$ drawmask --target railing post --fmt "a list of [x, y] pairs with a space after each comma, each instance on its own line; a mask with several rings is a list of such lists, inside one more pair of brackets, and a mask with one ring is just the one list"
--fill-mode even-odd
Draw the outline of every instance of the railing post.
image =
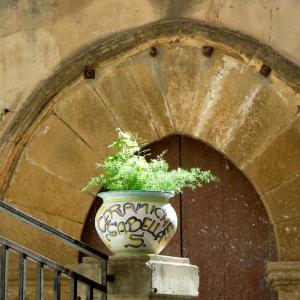
[[[42, 222], [6, 203], [0, 199], [0, 210], [11, 214], [15, 217], [19, 218], [33, 226], [54, 236], [73, 248], [74, 249], [86, 254], [100, 262], [102, 267], [101, 278], [99, 278], [99, 272], [97, 273], [96, 280], [93, 280], [78, 273], [64, 267], [4, 237], [0, 235], [0, 282], [1, 286], [0, 291], [0, 300], [7, 300], [7, 293], [8, 251], [9, 250], [19, 253], [19, 300], [25, 300], [26, 296], [26, 261], [27, 257], [37, 262], [36, 287], [36, 298], [40, 300], [44, 298], [44, 266], [55, 270], [54, 287], [54, 300], [60, 300], [61, 296], [61, 275], [71, 278], [71, 285], [70, 298], [73, 300], [77, 300], [78, 290], [77, 281], [89, 286], [88, 294], [86, 294], [87, 298], [92, 299], [94, 296], [94, 291], [101, 293], [101, 300], [106, 300], [107, 286], [107, 264], [108, 256], [90, 247], [86, 244]], [[99, 279], [101, 279], [101, 284], [99, 283]]]
[[70, 296], [70, 300], [77, 300], [77, 280], [74, 276], [72, 279], [71, 277], [71, 285]]
[[[105, 286], [107, 286], [107, 260], [101, 259], [101, 270], [100, 268], [101, 276], [101, 284]], [[101, 300], [107, 300], [107, 296], [106, 294], [102, 294], [101, 296]]]
[[36, 299], [39, 300], [43, 300], [44, 298], [44, 264], [39, 262], [38, 264], [37, 262], [37, 268], [36, 281], [37, 279], [36, 288]]
[[[83, 257], [83, 261], [79, 264], [76, 267], [76, 271], [86, 276], [96, 282], [101, 282], [101, 285], [105, 286], [107, 285], [107, 281], [109, 281], [109, 278], [107, 278], [107, 261], [102, 259], [101, 260], [97, 260], [93, 258], [89, 257]], [[107, 299], [106, 293], [106, 289], [100, 293], [98, 289], [93, 288], [93, 298], [89, 295], [91, 291], [90, 286], [86, 285], [88, 286], [83, 287], [79, 287], [78, 292], [78, 296], [79, 296], [84, 299], [94, 299], [102, 300]]]
[[87, 288], [87, 292], [86, 299], [89, 300], [93, 300], [94, 296], [92, 295], [94, 294], [93, 291], [93, 287], [89, 286]]
[[7, 292], [8, 274], [8, 247], [4, 245], [0, 245], [0, 287], [0, 294], [1, 300], [6, 300], [7, 298]]
[[19, 258], [19, 300], [25, 300], [26, 296], [26, 255], [22, 253], [20, 253]]
[[55, 270], [54, 281], [54, 300], [60, 300], [61, 296], [61, 272], [57, 270]]

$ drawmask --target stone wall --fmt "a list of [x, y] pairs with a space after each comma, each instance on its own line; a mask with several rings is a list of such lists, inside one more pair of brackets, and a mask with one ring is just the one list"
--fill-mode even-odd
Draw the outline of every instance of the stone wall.
[[0, 80], [1, 84], [0, 95], [0, 112], [2, 123], [21, 108], [23, 102], [30, 95], [37, 84], [48, 77], [58, 65], [79, 49], [106, 35], [116, 32], [133, 28], [163, 19], [183, 17], [203, 21], [209, 24], [242, 32], [255, 38], [268, 45], [295, 63], [300, 64], [298, 53], [300, 49], [298, 38], [300, 29], [299, 20], [300, 3], [296, 0], [262, 0], [246, 1], [232, 0], [228, 1], [218, 0], [193, 0], [189, 1], [183, 0], [88, 0], [74, 2], [70, 0], [59, 1], [53, 0], [40, 1], [36, 0], [5, 0], [0, 2], [0, 19], [1, 23], [0, 34], [0, 49], [1, 65]]
[[[93, 174], [94, 162], [102, 159], [107, 153], [106, 146], [113, 140], [116, 126], [134, 131], [149, 143], [173, 134], [185, 134], [206, 142], [229, 158], [248, 178], [255, 187], [266, 207], [276, 235], [279, 261], [300, 261], [300, 208], [299, 204], [300, 160], [300, 124], [299, 113], [300, 97], [299, 46], [297, 32], [299, 21], [296, 17], [300, 9], [300, 5], [296, 0], [268, 1], [197, 1], [148, 1], [144, 0], [120, 1], [81, 1], [76, 4], [72, 1], [5, 1], [0, 4], [1, 36], [0, 50], [1, 68], [0, 108], [1, 112], [0, 144], [0, 184], [1, 196], [21, 209], [80, 239], [83, 223], [95, 195], [78, 191]], [[28, 229], [21, 223], [15, 223], [7, 216], [0, 219], [0, 233], [65, 264], [77, 263], [77, 254], [68, 252], [65, 247], [54, 242], [49, 245], [47, 237]], [[84, 79], [83, 73], [85, 66], [95, 68], [96, 79]], [[263, 64], [270, 66], [273, 72], [267, 78], [259, 72]], [[214, 46], [212, 57], [203, 56], [202, 49], [204, 45]], [[149, 49], [155, 46], [158, 53], [150, 56]]]
[[[60, 76], [68, 83], [54, 98], [45, 93], [38, 93], [40, 101], [31, 101], [28, 106], [27, 115], [40, 115], [37, 119], [21, 116], [15, 120], [20, 126], [10, 128], [7, 136], [16, 140], [23, 150], [10, 152], [10, 145], [2, 148], [17, 161], [4, 169], [8, 176], [3, 181], [2, 190], [7, 200], [26, 210], [46, 214], [44, 218], [52, 225], [59, 221], [68, 232], [74, 226], [77, 238], [94, 196], [80, 193], [80, 189], [91, 175], [95, 161], [101, 160], [107, 153], [106, 147], [114, 138], [116, 126], [136, 132], [149, 143], [172, 134], [186, 134], [204, 141], [223, 153], [242, 170], [262, 197], [278, 237], [278, 248], [280, 260], [298, 260], [298, 218], [297, 195], [299, 167], [299, 119], [298, 110], [299, 100], [294, 91], [274, 73], [267, 79], [259, 73], [260, 66], [256, 57], [246, 57], [244, 53], [229, 51], [224, 45], [209, 41], [216, 46], [211, 58], [202, 55], [201, 47], [208, 42], [201, 37], [176, 36], [154, 40], [158, 54], [154, 57], [149, 54], [149, 48], [153, 41], [143, 43], [129, 51], [125, 51], [113, 60], [94, 61], [93, 66], [96, 72], [95, 79], [84, 79], [82, 73], [69, 85], [65, 72], [69, 72], [69, 65], [62, 70]], [[49, 80], [49, 85], [59, 89], [54, 84], [59, 78]], [[290, 191], [297, 190], [289, 196]]]

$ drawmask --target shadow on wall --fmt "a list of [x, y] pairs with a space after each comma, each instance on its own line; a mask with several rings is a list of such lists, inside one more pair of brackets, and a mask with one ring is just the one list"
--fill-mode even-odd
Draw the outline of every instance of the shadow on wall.
[[21, 18], [27, 15], [44, 16], [52, 16], [56, 13], [57, 15], [57, 9], [59, 9], [59, 14], [64, 13], [64, 15], [73, 13], [77, 11], [81, 11], [84, 7], [91, 4], [91, 0], [71, 1], [61, 1], [61, 2], [54, 0], [42, 0], [44, 1], [36, 0], [29, 1], [25, 0], [0, 0], [0, 15], [8, 12], [6, 10], [13, 10], [18, 9], [21, 14]]
[[180, 17], [194, 9], [196, 5], [201, 5], [203, 1], [204, 0], [153, 0], [149, 0], [149, 2], [159, 14], [163, 13], [165, 17]]
[[[8, 9], [13, 8], [16, 6], [19, 1], [20, 0], [1, 0], [0, 3], [0, 10]], [[1, 10], [0, 12], [1, 14]]]

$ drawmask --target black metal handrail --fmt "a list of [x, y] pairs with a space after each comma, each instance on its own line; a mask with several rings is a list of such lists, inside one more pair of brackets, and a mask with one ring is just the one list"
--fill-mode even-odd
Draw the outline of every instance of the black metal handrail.
[[0, 208], [4, 209], [4, 211], [26, 222], [33, 226], [54, 236], [59, 239], [64, 243], [78, 251], [79, 251], [89, 256], [93, 257], [97, 259], [103, 259], [108, 260], [108, 256], [80, 241], [66, 234], [31, 216], [6, 203], [0, 199]]
[[72, 300], [77, 299], [77, 281], [84, 283], [88, 287], [87, 294], [87, 299], [93, 299], [93, 294], [94, 288], [102, 293], [102, 300], [106, 299], [107, 287], [106, 287], [108, 279], [107, 272], [107, 264], [108, 256], [80, 241], [62, 232], [6, 203], [2, 200], [0, 200], [0, 211], [8, 213], [20, 219], [34, 227], [51, 235], [57, 238], [61, 241], [74, 249], [101, 261], [101, 284], [98, 283], [76, 272], [70, 270], [62, 266], [47, 258], [11, 241], [4, 237], [0, 237], [0, 300], [7, 300], [7, 283], [8, 279], [7, 275], [8, 265], [8, 249], [19, 253], [19, 299], [25, 299], [25, 292], [26, 288], [25, 284], [26, 280], [26, 257], [38, 263], [37, 272], [37, 280], [36, 299], [43, 299], [43, 271], [45, 266], [55, 271], [54, 284], [54, 299], [60, 299], [60, 279], [62, 274], [67, 277], [71, 278], [71, 293], [70, 295]]
[[93, 293], [94, 288], [100, 292], [107, 293], [107, 288], [103, 285], [98, 283], [80, 274], [62, 266], [49, 259], [34, 252], [24, 247], [17, 244], [10, 240], [0, 236], [0, 254], [1, 268], [0, 277], [1, 295], [1, 299], [7, 299], [7, 285], [8, 255], [9, 250], [17, 252], [19, 255], [19, 264], [20, 268], [19, 277], [19, 299], [25, 299], [26, 291], [26, 284], [25, 286], [26, 278], [26, 260], [29, 259], [35, 262], [39, 263], [37, 274], [37, 285], [36, 287], [37, 299], [41, 299], [41, 295], [43, 295], [43, 272], [45, 266], [55, 271], [54, 284], [54, 291], [56, 295], [56, 299], [60, 298], [61, 275], [63, 274], [67, 277], [71, 278], [71, 299], [77, 299], [77, 288], [74, 282], [78, 281], [88, 286], [89, 290], [89, 293]]

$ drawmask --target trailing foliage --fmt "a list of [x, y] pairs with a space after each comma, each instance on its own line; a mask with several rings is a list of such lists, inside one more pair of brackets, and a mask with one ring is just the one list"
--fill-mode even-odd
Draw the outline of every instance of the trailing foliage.
[[174, 170], [169, 170], [168, 164], [163, 158], [163, 153], [155, 158], [147, 162], [145, 158], [147, 155], [148, 150], [142, 151], [137, 139], [133, 134], [117, 129], [119, 137], [113, 144], [109, 146], [118, 150], [117, 152], [111, 155], [100, 164], [97, 164], [98, 167], [103, 169], [103, 173], [96, 177], [92, 178], [82, 190], [85, 191], [91, 188], [103, 188], [110, 191], [125, 190], [144, 190], [172, 192], [181, 192], [185, 186], [193, 189], [202, 184], [218, 180], [210, 171], [203, 171], [198, 168], [193, 168], [189, 170], [185, 170], [181, 168]]

